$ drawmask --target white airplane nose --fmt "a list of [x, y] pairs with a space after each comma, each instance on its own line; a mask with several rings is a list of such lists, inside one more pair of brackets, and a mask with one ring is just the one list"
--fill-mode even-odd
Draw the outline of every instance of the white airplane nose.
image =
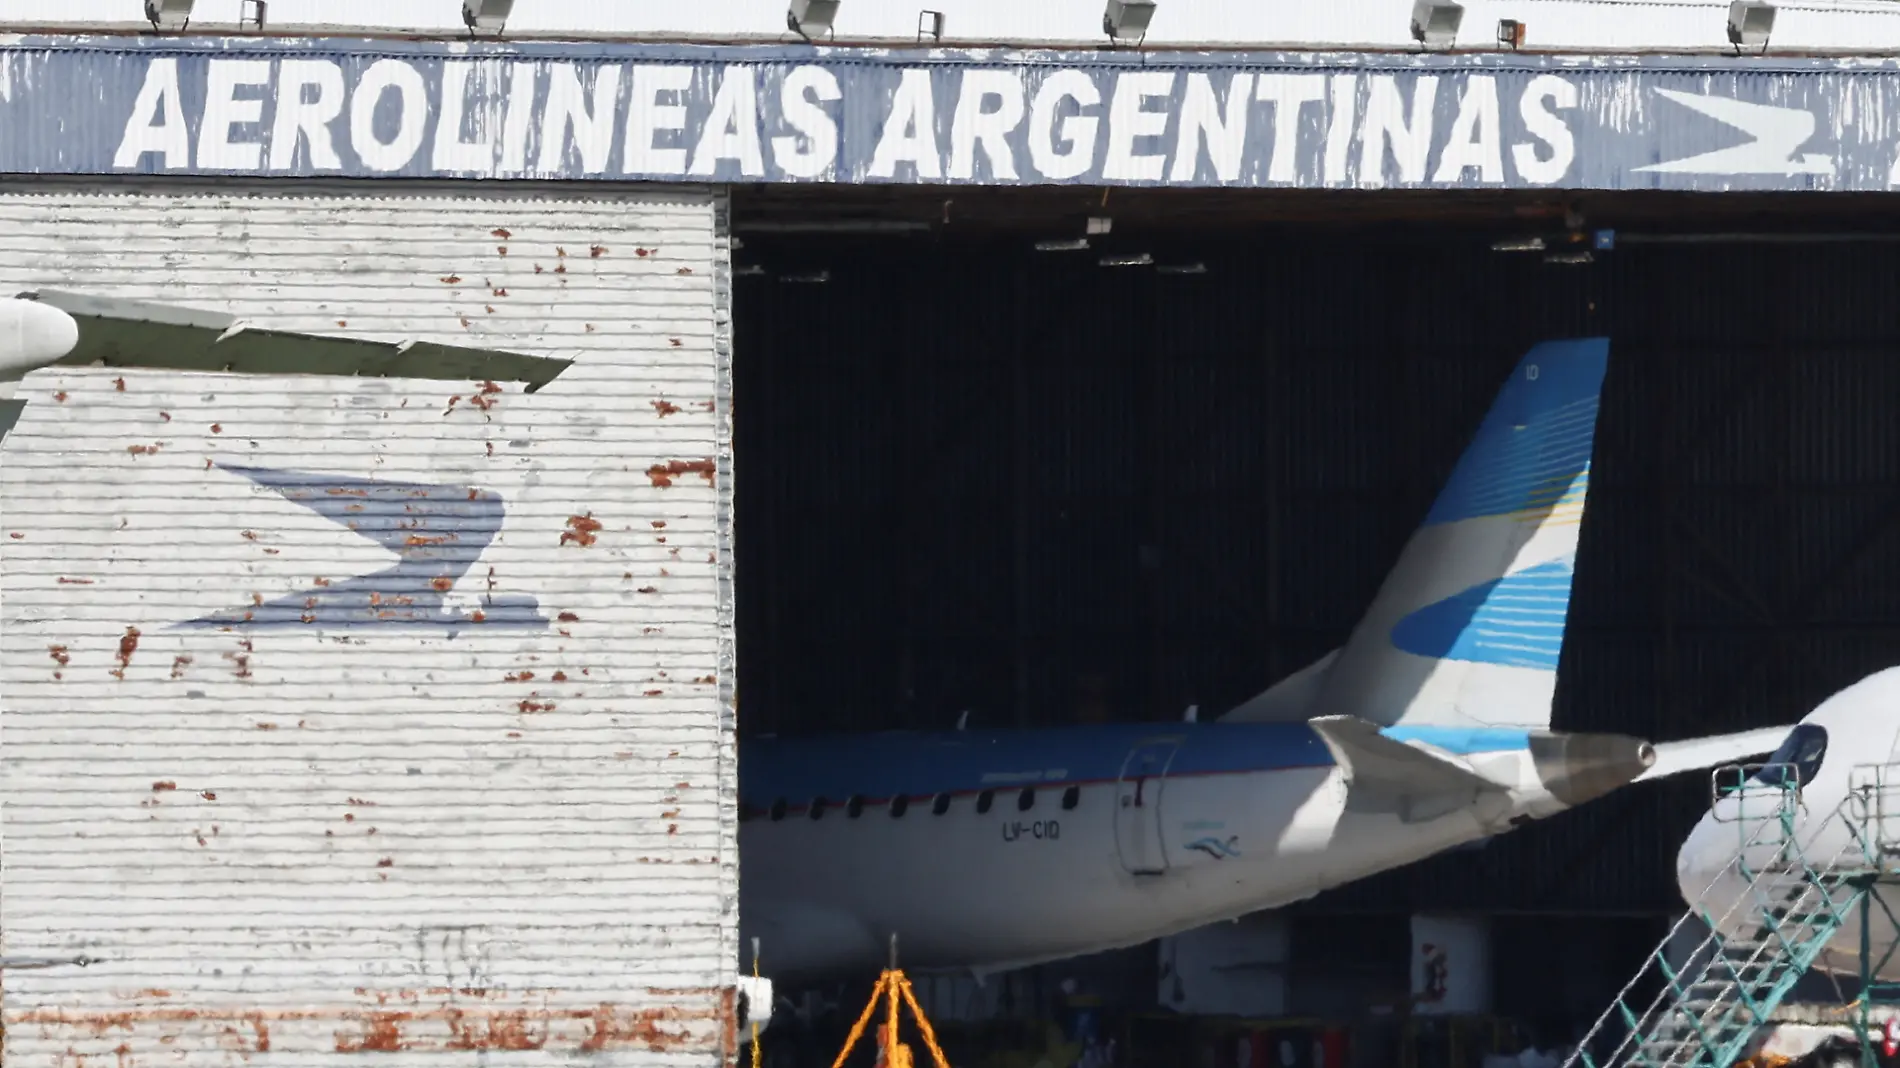
[[1712, 885], [1725, 872], [1734, 856], [1737, 843], [1732, 840], [1733, 830], [1725, 835], [1709, 816], [1704, 815], [1694, 826], [1679, 848], [1676, 862], [1678, 887], [1685, 904], [1694, 905], [1707, 895]]
[[0, 379], [14, 380], [33, 370], [49, 365], [72, 351], [79, 342], [78, 322], [61, 309], [35, 301], [16, 299], [0, 300]]

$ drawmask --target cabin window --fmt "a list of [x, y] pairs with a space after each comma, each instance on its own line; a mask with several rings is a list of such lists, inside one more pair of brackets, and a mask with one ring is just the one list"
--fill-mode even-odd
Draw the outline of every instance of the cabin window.
[[820, 797], [812, 801], [808, 810], [808, 815], [810, 819], [815, 820], [822, 818], [828, 801], [824, 798]]
[[932, 804], [932, 813], [939, 816], [947, 813], [951, 804], [951, 795], [947, 793], [940, 793], [934, 797]]
[[1035, 792], [1034, 788], [1024, 788], [1019, 795], [1017, 805], [1019, 811], [1027, 811], [1031, 809], [1035, 802]]
[[848, 817], [855, 819], [861, 815], [866, 800], [860, 795], [854, 795], [846, 802], [846, 812]]
[[1828, 739], [1826, 729], [1814, 724], [1800, 724], [1795, 727], [1777, 750], [1769, 756], [1754, 777], [1756, 781], [1771, 785], [1804, 785], [1812, 782], [1817, 774], [1825, 755]]
[[892, 818], [901, 818], [907, 810], [909, 802], [908, 796], [898, 795], [891, 799], [889, 807], [889, 813]]
[[981, 792], [978, 796], [976, 804], [976, 811], [979, 815], [988, 813], [993, 803], [994, 797], [994, 792], [990, 790], [986, 790]]
[[1072, 810], [1076, 808], [1079, 802], [1079, 786], [1071, 785], [1065, 789], [1062, 797], [1061, 806], [1064, 810]]
[[788, 804], [785, 798], [779, 798], [774, 801], [770, 807], [769, 812], [769, 818], [774, 821], [782, 820], [785, 816], [787, 812]]

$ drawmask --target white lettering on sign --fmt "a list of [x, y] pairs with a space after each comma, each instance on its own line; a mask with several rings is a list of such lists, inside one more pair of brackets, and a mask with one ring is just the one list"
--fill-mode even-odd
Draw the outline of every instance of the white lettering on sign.
[[1106, 155], [1103, 164], [1103, 177], [1108, 180], [1156, 181], [1163, 175], [1167, 157], [1159, 154], [1137, 154], [1135, 145], [1136, 139], [1159, 138], [1166, 131], [1168, 113], [1149, 109], [1147, 101], [1169, 97], [1177, 76], [1174, 72], [1143, 71], [1120, 73], [1110, 106]]
[[835, 170], [839, 139], [837, 123], [822, 105], [843, 98], [836, 76], [825, 68], [807, 65], [795, 68], [785, 78], [781, 88], [781, 113], [796, 135], [775, 137], [772, 141], [774, 161], [783, 172], [795, 178], [814, 179], [828, 176]]
[[1495, 79], [1488, 75], [1473, 75], [1467, 80], [1451, 130], [1432, 180], [1443, 184], [1456, 183], [1466, 178], [1466, 170], [1477, 169], [1479, 181], [1488, 184], [1504, 182], [1498, 99]]
[[111, 164], [119, 170], [377, 174], [426, 172], [457, 176], [749, 180], [1072, 182], [1374, 187], [1385, 185], [1555, 185], [1576, 163], [1577, 75], [1439, 70], [1225, 71], [1018, 66], [828, 67], [820, 64], [648, 62], [626, 63], [491, 56], [304, 56], [158, 56], [147, 61]]
[[[342, 69], [332, 61], [287, 59], [282, 62], [278, 74], [275, 121], [272, 129], [269, 165], [272, 171], [289, 171], [295, 166], [300, 143], [308, 146], [307, 165], [314, 170], [340, 170], [343, 165], [337, 151], [331, 126], [342, 114], [347, 100]], [[490, 165], [490, 160], [469, 168], [480, 169]]]
[[551, 175], [567, 172], [565, 164], [570, 137], [578, 153], [581, 174], [599, 174], [606, 169], [612, 150], [616, 124], [614, 111], [622, 72], [618, 65], [602, 65], [595, 68], [591, 98], [582, 83], [582, 72], [572, 63], [549, 63], [549, 93], [543, 110], [537, 171]]
[[1409, 118], [1399, 83], [1392, 75], [1373, 75], [1370, 80], [1370, 90], [1361, 142], [1360, 175], [1362, 184], [1382, 184], [1383, 162], [1388, 150], [1396, 162], [1400, 183], [1419, 183], [1425, 179], [1427, 158], [1431, 148], [1435, 100], [1438, 81], [1437, 76], [1425, 75], [1413, 79], [1414, 89]]
[[[1034, 170], [1046, 179], [1065, 180], [1081, 176], [1092, 167], [1099, 118], [1079, 112], [1100, 105], [1100, 95], [1092, 78], [1079, 70], [1059, 70], [1045, 78], [1032, 103], [1028, 143]], [[1057, 111], [1068, 100], [1078, 105], [1078, 113], [1057, 120]]]
[[239, 87], [257, 89], [271, 84], [271, 63], [263, 60], [211, 60], [209, 64], [204, 120], [200, 126], [197, 166], [208, 169], [254, 171], [260, 168], [264, 147], [261, 141], [231, 141], [234, 126], [260, 124], [265, 100], [253, 94], [237, 95]]
[[[992, 178], [1014, 180], [1018, 177], [1013, 153], [1005, 137], [1021, 124], [1026, 111], [1021, 79], [1012, 71], [972, 69], [964, 72], [951, 133], [951, 154], [948, 172], [951, 178], [969, 179], [975, 175], [975, 151], [981, 146]], [[996, 101], [995, 110], [986, 110], [987, 102]]]
[[937, 142], [930, 70], [925, 68], [907, 68], [902, 71], [900, 83], [893, 97], [870, 167], [870, 175], [877, 177], [894, 177], [898, 163], [910, 163], [918, 180], [941, 178], [941, 154]]
[[[394, 172], [408, 165], [427, 135], [430, 112], [427, 90], [420, 73], [410, 64], [395, 59], [386, 59], [373, 64], [365, 73], [353, 96], [350, 119], [353, 149], [368, 169], [381, 172]], [[384, 99], [394, 91], [396, 130], [386, 142], [377, 133], [375, 119]]]
[[136, 168], [148, 152], [161, 154], [165, 169], [189, 168], [191, 164], [189, 132], [180, 97], [177, 58], [159, 57], [148, 64], [144, 81], [127, 122], [114, 159], [114, 167], [120, 169]]
[[1176, 182], [1190, 182], [1196, 177], [1201, 148], [1204, 143], [1217, 180], [1224, 183], [1238, 180], [1246, 143], [1251, 100], [1254, 93], [1254, 75], [1247, 73], [1235, 73], [1229, 81], [1224, 111], [1217, 102], [1209, 75], [1197, 72], [1188, 74], [1169, 179]]
[[741, 174], [750, 177], [764, 176], [764, 168], [759, 130], [755, 73], [751, 67], [733, 65], [725, 68], [701, 137], [696, 145], [689, 173], [698, 176], [714, 175], [719, 159], [738, 160]]
[[1549, 149], [1549, 156], [1541, 156], [1537, 147], [1529, 143], [1520, 143], [1513, 146], [1512, 153], [1517, 170], [1525, 181], [1535, 184], [1553, 184], [1561, 180], [1573, 162], [1575, 153], [1573, 135], [1563, 120], [1551, 108], [1570, 109], [1576, 107], [1578, 96], [1575, 85], [1565, 79], [1552, 75], [1540, 75], [1532, 79], [1520, 101], [1520, 112], [1526, 128]]
[[1265, 74], [1260, 77], [1256, 92], [1258, 99], [1273, 103], [1275, 111], [1274, 133], [1267, 180], [1276, 183], [1294, 183], [1298, 177], [1296, 166], [1302, 110], [1305, 105], [1322, 103], [1326, 97], [1326, 76], [1318, 74]]
[[[694, 68], [680, 65], [637, 65], [633, 68], [631, 102], [627, 116], [625, 140], [625, 172], [631, 175], [677, 176], [685, 174], [687, 161], [685, 147], [658, 147], [654, 141], [660, 132], [678, 133], [683, 146], [688, 111], [684, 98], [692, 83]], [[672, 102], [661, 103], [661, 93], [672, 94]]]

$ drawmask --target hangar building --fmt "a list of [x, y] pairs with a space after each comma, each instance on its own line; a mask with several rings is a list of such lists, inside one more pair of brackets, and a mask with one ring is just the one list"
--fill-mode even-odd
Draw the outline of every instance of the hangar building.
[[[1899, 91], [1891, 59], [1728, 51], [1719, 6], [1635, 21], [1573, 1], [1470, 4], [1456, 48], [1412, 43], [1399, 4], [1337, 4], [1288, 30], [1253, 12], [1226, 29], [1163, 0], [1148, 40], [1100, 43], [1098, 5], [1069, 25], [949, 5], [940, 36], [912, 10], [846, 0], [834, 38], [811, 44], [738, 0], [638, 18], [521, 0], [509, 25], [464, 27], [453, 3], [388, 0], [327, 24], [312, 3], [200, 3], [190, 27], [138, 28], [117, 0], [66, 0], [5, 27], [0, 62], [0, 290], [62, 290], [235, 315], [253, 326], [381, 340], [469, 343], [576, 361], [536, 393], [493, 382], [153, 374], [67, 366], [29, 376], [0, 465], [4, 946], [41, 966], [5, 976], [5, 1056], [16, 1065], [381, 1057], [389, 1063], [473, 1063], [478, 1051], [709, 1065], [738, 1050], [738, 736], [748, 732], [1028, 724], [1213, 716], [1339, 644], [1436, 490], [1503, 372], [1535, 340], [1588, 333], [1614, 339], [1557, 725], [1665, 738], [1782, 723], [1900, 652], [1894, 287]], [[1488, 844], [1328, 894], [1261, 928], [1238, 974], [1211, 949], [1162, 948], [1133, 979], [1164, 1005], [1323, 1016], [1409, 996], [1421, 915], [1473, 934], [1474, 1012], [1591, 1016], [1678, 909], [1669, 865], [1707, 785], [1685, 781], [1630, 792]], [[1885, 15], [1788, 11], [1777, 41], [1814, 53], [1893, 37]], [[1521, 7], [1531, 37], [1489, 39]]]

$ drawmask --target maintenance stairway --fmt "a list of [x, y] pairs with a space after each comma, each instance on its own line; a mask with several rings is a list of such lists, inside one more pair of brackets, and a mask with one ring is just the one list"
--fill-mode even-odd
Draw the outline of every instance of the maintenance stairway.
[[[1874, 884], [1900, 881], [1900, 764], [1856, 767], [1848, 800], [1832, 812], [1810, 812], [1803, 806], [1793, 765], [1733, 765], [1716, 770], [1711, 778], [1718, 821], [1737, 827], [1735, 855], [1598, 1020], [1564, 1068], [1730, 1068], [1748, 1052], [1760, 1028], [1834, 938], [1858, 913], [1862, 994], [1856, 1028], [1870, 1056], [1867, 1009], [1879, 985], [1873, 981], [1886, 957], [1871, 961], [1867, 939], [1876, 912], [1892, 924]], [[1684, 957], [1685, 934], [1710, 932]], [[1608, 1055], [1593, 1054], [1619, 1033], [1623, 1036]], [[1803, 855], [1825, 842], [1824, 857]]]

